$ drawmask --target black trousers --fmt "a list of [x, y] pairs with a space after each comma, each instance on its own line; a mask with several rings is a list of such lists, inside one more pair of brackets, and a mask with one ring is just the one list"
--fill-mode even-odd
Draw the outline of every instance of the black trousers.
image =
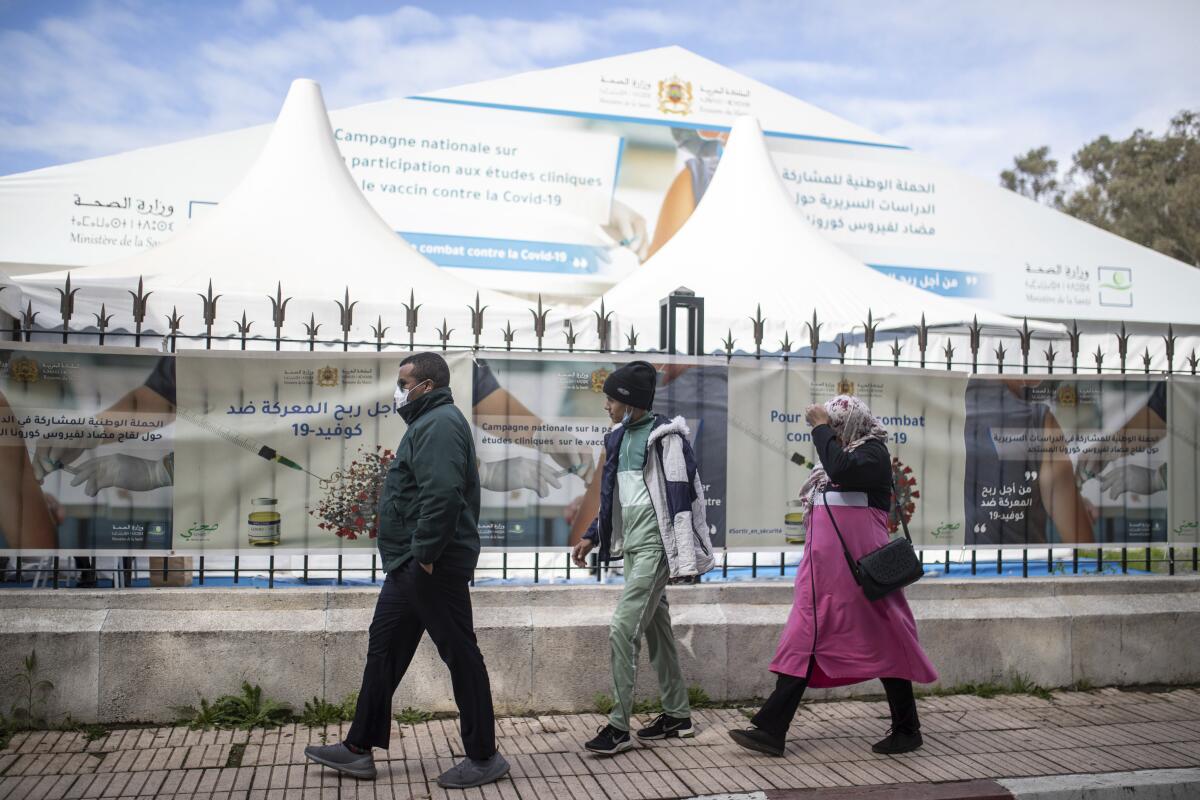
[[[775, 689], [751, 721], [754, 726], [774, 736], [785, 737], [807, 686], [809, 679], [779, 674]], [[915, 733], [920, 729], [912, 682], [906, 679], [890, 678], [881, 678], [888, 701], [893, 729], [899, 732], [910, 734]], [[810, 658], [810, 676], [812, 662]]]
[[496, 752], [494, 713], [487, 669], [476, 641], [467, 576], [441, 573], [436, 569], [432, 575], [425, 573], [414, 559], [388, 574], [380, 593], [369, 632], [367, 659], [353, 723], [345, 740], [358, 747], [388, 747], [392, 714], [392, 699], [414, 655], [423, 633], [428, 632], [451, 675], [454, 696], [460, 715], [460, 731], [467, 757], [486, 760]]

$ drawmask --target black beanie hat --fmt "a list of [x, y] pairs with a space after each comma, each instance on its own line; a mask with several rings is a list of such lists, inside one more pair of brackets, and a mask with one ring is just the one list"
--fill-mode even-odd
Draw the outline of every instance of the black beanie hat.
[[652, 408], [655, 393], [657, 376], [655, 368], [647, 361], [632, 361], [618, 368], [607, 377], [603, 385], [603, 391], [609, 397], [638, 409], [648, 410]]

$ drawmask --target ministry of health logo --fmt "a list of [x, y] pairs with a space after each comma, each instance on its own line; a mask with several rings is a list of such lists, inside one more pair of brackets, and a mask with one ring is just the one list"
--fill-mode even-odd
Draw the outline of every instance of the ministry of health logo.
[[338, 383], [338, 368], [328, 365], [318, 369], [316, 373], [317, 384], [321, 387], [335, 387]]
[[693, 94], [691, 82], [682, 80], [677, 74], [667, 79], [659, 81], [658, 90], [659, 110], [663, 113], [685, 116], [691, 113]]
[[8, 365], [9, 378], [12, 382], [29, 384], [38, 382], [40, 378], [40, 367], [36, 360], [25, 357], [12, 358]]

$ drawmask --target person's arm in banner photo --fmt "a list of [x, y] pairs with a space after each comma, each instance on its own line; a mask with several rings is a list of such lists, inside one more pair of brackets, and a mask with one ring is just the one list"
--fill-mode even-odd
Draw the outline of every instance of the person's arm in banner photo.
[[[1101, 481], [1102, 492], [1107, 492], [1110, 500], [1115, 500], [1122, 494], [1127, 492], [1137, 495], [1147, 495], [1166, 488], [1166, 476], [1163, 468], [1155, 469], [1129, 461], [1127, 456], [1146, 450], [1164, 439], [1167, 435], [1166, 382], [1162, 381], [1155, 386], [1145, 406], [1141, 408], [1117, 431], [1080, 453], [1074, 470], [1081, 481], [1098, 476]], [[1123, 462], [1113, 466], [1118, 461]]]
[[[57, 526], [51, 511], [51, 498], [43, 494], [23, 441], [0, 442], [0, 533], [7, 548], [20, 550], [53, 549], [58, 547]], [[4, 396], [0, 393], [0, 416], [9, 416], [13, 412]]]
[[[532, 427], [542, 424], [541, 419], [505, 388], [500, 385], [484, 361], [476, 364], [474, 378], [473, 401], [473, 412], [476, 417], [495, 417], [507, 420], [526, 420]], [[577, 451], [546, 453], [548, 457], [562, 468], [575, 473], [586, 483], [592, 476], [595, 466], [589, 454], [581, 449]], [[527, 470], [533, 479], [518, 485], [484, 485], [483, 488], [501, 491], [518, 488], [531, 488], [544, 497], [545, 487], [542, 477], [543, 470]], [[511, 440], [515, 434], [504, 431], [496, 434], [501, 438]]]
[[[97, 421], [102, 422], [127, 414], [169, 415], [175, 412], [175, 357], [163, 356], [143, 384], [128, 392], [107, 408], [93, 415]], [[39, 443], [34, 451], [33, 466], [36, 479], [40, 484], [48, 474], [78, 461], [88, 450], [97, 446], [101, 440], [85, 436], [77, 439], [43, 441]], [[123, 465], [114, 461], [105, 465], [105, 472], [110, 473], [115, 483], [107, 482], [106, 486], [120, 486], [126, 472], [143, 473], [143, 465], [135, 464], [126, 457]], [[111, 461], [116, 456], [102, 456]], [[164, 476], [168, 473], [161, 470], [160, 475]]]
[[[1058, 531], [1063, 543], [1089, 543], [1095, 540], [1093, 519], [1076, 484], [1074, 471], [1070, 457], [1062, 447], [1052, 447], [1042, 457], [1038, 479], [1038, 489], [1043, 505]], [[1043, 426], [1046, 441], [1062, 442], [1064, 435], [1061, 426], [1052, 413], [1047, 413]]]

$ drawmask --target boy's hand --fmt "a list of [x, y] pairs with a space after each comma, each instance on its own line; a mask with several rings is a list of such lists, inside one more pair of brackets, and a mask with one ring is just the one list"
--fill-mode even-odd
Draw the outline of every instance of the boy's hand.
[[593, 541], [588, 539], [581, 539], [574, 547], [572, 553], [572, 559], [576, 566], [583, 568], [586, 567], [586, 558], [589, 552], [593, 549], [594, 545]]

